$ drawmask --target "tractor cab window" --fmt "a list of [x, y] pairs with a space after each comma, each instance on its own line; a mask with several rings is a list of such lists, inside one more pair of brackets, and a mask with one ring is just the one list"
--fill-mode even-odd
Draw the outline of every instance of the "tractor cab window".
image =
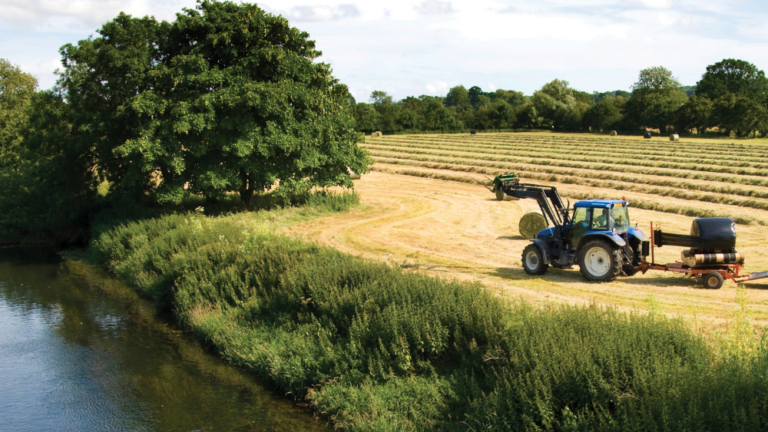
[[585, 229], [587, 225], [587, 208], [583, 207], [579, 207], [575, 209], [572, 222], [574, 228], [584, 225], [583, 226]]
[[627, 231], [630, 223], [628, 213], [627, 207], [624, 205], [616, 205], [611, 211], [614, 227], [617, 233], [623, 233]]
[[604, 208], [593, 208], [592, 220], [591, 227], [592, 230], [609, 230], [609, 225], [610, 209]]
[[576, 248], [583, 236], [589, 229], [589, 222], [588, 218], [589, 216], [588, 209], [584, 207], [577, 207], [574, 212], [571, 228], [571, 248]]

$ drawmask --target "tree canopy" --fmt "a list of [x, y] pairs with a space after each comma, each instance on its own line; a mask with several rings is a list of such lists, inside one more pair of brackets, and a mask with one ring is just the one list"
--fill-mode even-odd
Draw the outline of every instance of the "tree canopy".
[[22, 139], [21, 132], [27, 120], [27, 108], [37, 89], [38, 82], [35, 77], [27, 73], [22, 72], [19, 67], [12, 64], [7, 59], [0, 59], [0, 166], [14, 165], [19, 162], [20, 143]]
[[199, 192], [211, 198], [228, 191], [238, 191], [247, 205], [252, 195], [278, 185], [281, 190], [305, 189], [314, 186], [351, 185], [347, 169], [366, 173], [369, 158], [356, 144], [358, 139], [353, 120], [347, 109], [350, 101], [347, 89], [332, 76], [329, 65], [313, 61], [321, 54], [306, 33], [289, 26], [287, 19], [269, 14], [254, 5], [204, 1], [195, 9], [184, 9], [173, 23], [158, 22], [153, 18], [133, 18], [123, 13], [102, 27], [99, 37], [62, 47], [64, 69], [61, 84], [79, 134], [74, 139], [92, 143], [98, 171], [112, 186], [111, 193], [137, 197], [149, 193], [157, 202], [179, 202], [188, 192]]
[[685, 102], [687, 98], [676, 78], [672, 77], [672, 72], [663, 67], [652, 67], [641, 71], [637, 82], [632, 86], [633, 90], [626, 110], [634, 119], [637, 126], [644, 126], [659, 129], [666, 132], [667, 127], [673, 124], [674, 114]]
[[707, 66], [706, 71], [696, 86], [696, 95], [706, 97], [713, 100], [729, 94], [751, 99], [763, 104], [768, 102], [768, 82], [763, 71], [759, 70], [755, 65], [742, 60], [725, 59], [712, 65]]

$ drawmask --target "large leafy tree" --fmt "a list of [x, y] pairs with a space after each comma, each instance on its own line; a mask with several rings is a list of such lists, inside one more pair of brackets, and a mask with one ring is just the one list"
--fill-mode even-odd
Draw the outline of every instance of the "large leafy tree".
[[696, 95], [706, 97], [712, 100], [722, 97], [730, 93], [740, 97], [752, 99], [760, 103], [768, 103], [768, 82], [763, 71], [759, 70], [756, 66], [743, 60], [725, 59], [717, 63], [707, 66], [706, 71], [696, 86]]
[[449, 107], [454, 107], [457, 112], [463, 112], [472, 109], [472, 105], [469, 97], [469, 93], [465, 87], [461, 85], [450, 88], [448, 92], [444, 101], [445, 105]]
[[676, 78], [672, 77], [672, 72], [663, 67], [652, 67], [641, 71], [638, 80], [633, 86], [631, 97], [627, 105], [627, 113], [637, 126], [643, 126], [657, 128], [663, 132], [673, 123], [674, 113], [686, 102], [687, 98]]
[[101, 28], [101, 37], [62, 47], [65, 68], [61, 83], [74, 116], [78, 140], [91, 143], [100, 175], [111, 181], [113, 194], [138, 198], [150, 192], [158, 202], [179, 202], [187, 192], [200, 192], [211, 198], [228, 191], [238, 191], [246, 205], [254, 194], [279, 184], [279, 192], [331, 185], [352, 186], [347, 168], [366, 173], [369, 159], [357, 145], [358, 135], [354, 130], [354, 121], [348, 111], [349, 95], [346, 86], [338, 83], [327, 64], [313, 61], [320, 55], [306, 33], [289, 26], [287, 19], [269, 14], [254, 5], [204, 1], [195, 9], [185, 9], [173, 23], [158, 22], [152, 18], [132, 18], [124, 13]]
[[711, 100], [703, 96], [692, 95], [684, 105], [679, 108], [675, 115], [675, 127], [676, 131], [681, 132], [687, 130], [691, 130], [695, 128], [699, 134], [703, 133], [707, 127], [713, 126], [712, 122], [713, 104]]
[[608, 97], [603, 99], [599, 102], [588, 108], [582, 119], [583, 127], [590, 128], [595, 132], [604, 130], [615, 125], [622, 119], [622, 115], [615, 101], [616, 98], [612, 97]]
[[737, 96], [731, 92], [715, 100], [713, 104], [712, 116], [717, 126], [728, 134], [732, 132], [741, 136], [745, 136], [753, 132], [760, 132], [765, 133], [768, 129], [768, 110], [762, 105], [750, 98]]
[[33, 76], [22, 71], [19, 67], [4, 59], [0, 59], [0, 167], [18, 164], [19, 160], [20, 144], [22, 140], [21, 131], [27, 122], [27, 108], [37, 89], [37, 79]]

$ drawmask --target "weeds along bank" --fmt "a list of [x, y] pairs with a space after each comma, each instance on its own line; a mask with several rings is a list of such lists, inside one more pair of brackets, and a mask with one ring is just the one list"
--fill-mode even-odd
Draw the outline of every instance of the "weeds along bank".
[[[318, 411], [329, 416], [338, 427], [354, 430], [684, 430], [764, 430], [768, 424], [768, 358], [760, 349], [747, 356], [726, 356], [713, 359], [704, 340], [690, 332], [682, 322], [652, 315], [626, 314], [597, 307], [566, 307], [539, 310], [522, 303], [507, 304], [477, 284], [450, 282], [359, 259], [335, 250], [270, 233], [281, 219], [279, 210], [244, 219], [236, 215], [212, 219], [198, 214], [175, 214], [128, 224], [105, 231], [90, 246], [91, 256], [147, 296], [174, 309], [180, 321], [233, 362], [251, 368], [276, 384], [283, 392], [309, 400]], [[333, 204], [334, 198], [326, 198], [326, 205], [340, 209], [351, 204]]]

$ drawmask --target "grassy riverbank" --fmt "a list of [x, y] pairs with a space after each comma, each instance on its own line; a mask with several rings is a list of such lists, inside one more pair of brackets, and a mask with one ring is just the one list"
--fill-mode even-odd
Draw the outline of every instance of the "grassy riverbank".
[[294, 209], [212, 218], [194, 214], [169, 215], [125, 225], [102, 232], [89, 249], [92, 258], [146, 295], [173, 308], [181, 322], [233, 362], [251, 368], [297, 398], [306, 398], [339, 427], [355, 430], [727, 430], [763, 430], [768, 423], [768, 358], [760, 348], [748, 355], [714, 356], [703, 338], [691, 332], [683, 322], [651, 314], [627, 314], [599, 307], [558, 307], [535, 309], [521, 302], [508, 304], [478, 285], [446, 281], [359, 259], [332, 249], [273, 234], [275, 228], [313, 213], [343, 209], [356, 202], [354, 196], [340, 199], [326, 196], [313, 201], [306, 210]]

